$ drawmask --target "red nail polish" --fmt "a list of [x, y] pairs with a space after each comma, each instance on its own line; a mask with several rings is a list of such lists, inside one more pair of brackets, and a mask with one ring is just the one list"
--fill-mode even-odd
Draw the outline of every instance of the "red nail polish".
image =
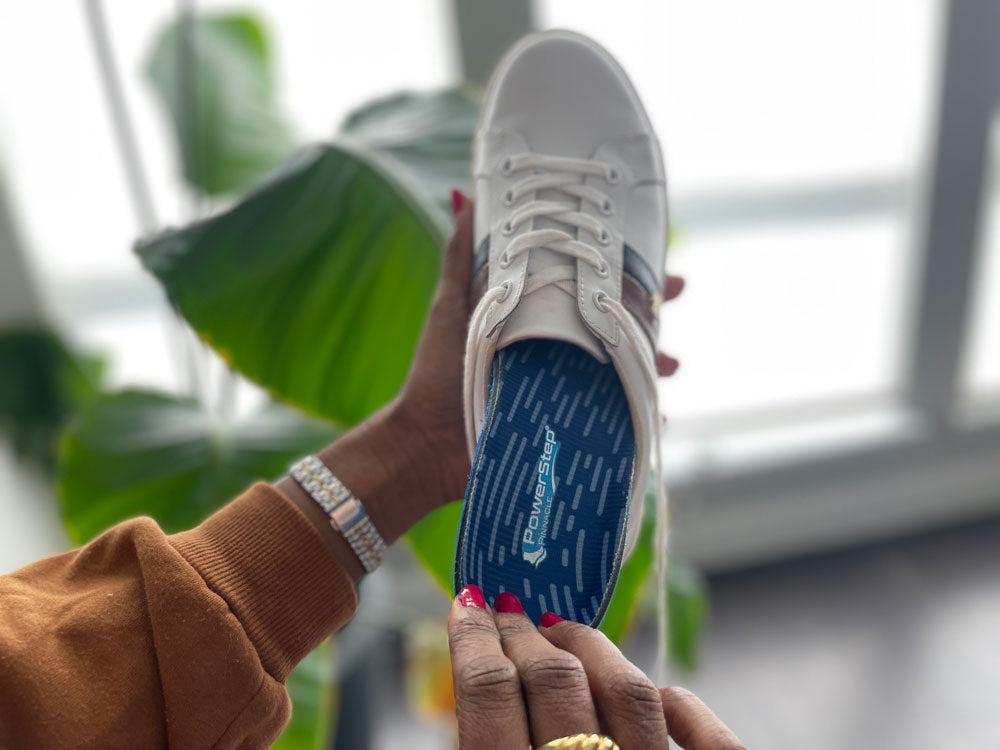
[[486, 603], [483, 593], [479, 587], [470, 584], [462, 588], [456, 597], [460, 605], [464, 607], [473, 607], [481, 609], [486, 609]]
[[560, 622], [564, 621], [565, 619], [551, 612], [546, 612], [541, 615], [539, 623], [541, 627], [551, 627]]
[[512, 613], [523, 614], [523, 609], [517, 596], [509, 592], [503, 592], [496, 597], [494, 604], [494, 608], [497, 612], [506, 613]]
[[458, 215], [463, 207], [464, 201], [464, 196], [459, 190], [453, 189], [451, 194], [453, 215]]

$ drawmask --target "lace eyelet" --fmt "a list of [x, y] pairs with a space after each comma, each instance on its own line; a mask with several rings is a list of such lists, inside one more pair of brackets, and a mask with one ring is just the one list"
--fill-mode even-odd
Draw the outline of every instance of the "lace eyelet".
[[600, 289], [595, 289], [593, 295], [593, 301], [595, 306], [601, 313], [608, 313], [608, 308], [603, 304], [603, 300], [608, 297], [607, 293]]
[[597, 237], [598, 242], [603, 246], [608, 246], [611, 242], [611, 236], [607, 229], [602, 228]]
[[503, 290], [503, 295], [496, 301], [501, 304], [507, 300], [511, 293], [513, 284], [511, 280], [506, 280], [500, 285]]
[[499, 257], [497, 262], [499, 267], [505, 269], [509, 267], [511, 263], [511, 259], [505, 250]]
[[501, 231], [504, 236], [509, 236], [514, 233], [514, 228], [512, 223], [508, 219], [504, 224]]
[[608, 278], [610, 274], [610, 267], [607, 262], [602, 262], [602, 264], [598, 267], [595, 270], [596, 275], [601, 278]]
[[614, 204], [611, 200], [606, 198], [601, 205], [600, 209], [602, 214], [606, 216], [610, 216], [614, 214], [615, 210]]
[[612, 185], [617, 185], [620, 181], [620, 174], [617, 168], [612, 166], [608, 169], [607, 174], [607, 182]]
[[507, 190], [503, 196], [502, 202], [505, 207], [509, 207], [513, 205], [514, 201], [513, 190]]
[[501, 167], [501, 171], [502, 175], [506, 177], [510, 177], [513, 173], [513, 164], [511, 159], [507, 158], [503, 163]]

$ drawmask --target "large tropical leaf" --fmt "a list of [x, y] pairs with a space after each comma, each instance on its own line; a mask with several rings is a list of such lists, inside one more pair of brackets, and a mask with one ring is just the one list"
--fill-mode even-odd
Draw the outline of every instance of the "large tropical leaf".
[[[428, 123], [428, 109], [434, 101], [444, 109], [436, 121], [444, 130], [442, 142], [455, 143], [449, 117], [464, 99], [458, 95], [401, 96], [353, 119], [354, 131], [344, 141], [308, 149], [230, 210], [197, 224], [140, 242], [137, 250], [147, 268], [163, 283], [170, 297], [190, 324], [241, 372], [271, 390], [278, 397], [346, 425], [358, 422], [392, 397], [405, 377], [437, 277], [441, 246], [449, 227], [444, 211], [428, 199], [421, 186], [433, 182], [432, 161], [423, 162], [414, 155], [434, 148], [433, 128]], [[412, 153], [405, 148], [411, 113], [416, 146]], [[370, 146], [364, 139], [366, 134], [378, 137]], [[390, 119], [393, 125], [375, 126]]]
[[271, 479], [283, 473], [291, 461], [322, 446], [335, 434], [329, 425], [303, 418], [285, 409], [274, 408], [234, 424], [223, 424], [192, 400], [176, 398], [153, 392], [130, 390], [101, 397], [83, 411], [69, 427], [62, 439], [57, 479], [64, 523], [73, 541], [83, 543], [115, 523], [136, 515], [152, 515], [168, 533], [193, 527], [256, 479]]
[[[661, 583], [655, 573], [655, 531], [657, 510], [655, 488], [651, 485], [645, 497], [645, 509], [638, 542], [631, 555], [623, 564], [611, 602], [600, 628], [614, 642], [621, 643], [638, 612], [643, 611], [651, 617], [655, 617], [656, 587]], [[665, 585], [667, 590], [668, 622], [668, 655], [671, 663], [692, 671], [696, 666], [701, 633], [708, 613], [708, 593], [702, 577], [690, 564], [672, 554], [668, 554]], [[651, 595], [648, 602], [643, 601], [644, 590]]]
[[639, 601], [639, 594], [651, 571], [654, 554], [655, 516], [652, 499], [652, 493], [648, 492], [645, 499], [646, 507], [637, 543], [630, 556], [623, 562], [610, 604], [600, 625], [600, 629], [615, 643], [621, 643], [631, 623]]
[[462, 501], [456, 501], [443, 506], [420, 521], [408, 532], [407, 537], [417, 557], [446, 592], [453, 594], [456, 548], [463, 507]]
[[53, 332], [39, 328], [19, 328], [0, 333], [0, 434], [9, 440], [16, 454], [34, 461], [47, 471], [54, 471], [58, 432], [72, 413], [95, 398], [99, 391], [102, 366], [100, 359], [80, 355], [74, 352]]
[[351, 113], [342, 126], [340, 140], [349, 142], [356, 138], [367, 149], [378, 153], [386, 160], [389, 168], [412, 179], [419, 192], [447, 208], [452, 188], [468, 189], [470, 181], [470, 154], [478, 113], [477, 101], [468, 93], [456, 89], [427, 94], [402, 93], [375, 101]]
[[270, 51], [262, 24], [251, 16], [240, 14], [186, 16], [165, 27], [158, 37], [147, 64], [147, 74], [172, 123], [186, 181], [199, 192], [210, 195], [244, 191], [290, 156], [297, 144], [278, 107], [274, 89], [274, 73]]

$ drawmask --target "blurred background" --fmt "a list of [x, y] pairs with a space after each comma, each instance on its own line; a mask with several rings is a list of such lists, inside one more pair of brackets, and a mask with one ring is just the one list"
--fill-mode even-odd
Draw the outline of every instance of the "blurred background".
[[[567, 27], [592, 35], [622, 61], [649, 109], [666, 153], [673, 232], [667, 267], [689, 282], [683, 297], [663, 310], [663, 347], [683, 363], [660, 393], [670, 420], [664, 449], [673, 506], [673, 547], [689, 578], [696, 657], [671, 678], [698, 693], [753, 748], [1000, 747], [994, 710], [1000, 688], [1000, 321], [1000, 5], [970, 0], [735, 1], [379, 0], [349, 4], [300, 0], [229, 2], [90, 0], [63, 4], [9, 3], [0, 8], [0, 332], [42, 326], [75, 355], [102, 359], [101, 391], [140, 388], [201, 398], [230, 415], [248, 414], [267, 400], [263, 390], [232, 372], [192, 334], [131, 250], [135, 239], [237, 206], [244, 186], [209, 191], [185, 172], [168, 96], [150, 72], [163, 29], [199, 14], [250, 14], [267, 33], [274, 104], [297, 144], [327, 141], [355, 108], [390, 94], [459, 88], [473, 97], [504, 49], [531, 28]], [[450, 747], [447, 669], [440, 628], [448, 597], [400, 546], [390, 564], [363, 585], [360, 617], [337, 641], [331, 703], [340, 707], [316, 747]], [[41, 466], [0, 434], [0, 574], [84, 539], [65, 469]], [[653, 661], [653, 627], [648, 590], [624, 639], [625, 652], [645, 667]], [[25, 405], [14, 380], [0, 372], [0, 403]], [[68, 405], [49, 419], [56, 433], [72, 422]], [[448, 200], [446, 183], [428, 202]]]

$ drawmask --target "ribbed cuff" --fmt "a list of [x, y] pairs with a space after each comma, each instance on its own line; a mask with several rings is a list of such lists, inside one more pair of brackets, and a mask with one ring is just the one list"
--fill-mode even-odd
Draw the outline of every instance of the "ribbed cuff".
[[336, 562], [311, 522], [284, 494], [271, 486], [260, 482], [192, 530], [170, 537], [170, 542], [204, 578], [208, 586], [228, 603], [255, 647], [267, 672], [281, 682], [300, 660], [355, 613], [358, 600], [352, 581]]

